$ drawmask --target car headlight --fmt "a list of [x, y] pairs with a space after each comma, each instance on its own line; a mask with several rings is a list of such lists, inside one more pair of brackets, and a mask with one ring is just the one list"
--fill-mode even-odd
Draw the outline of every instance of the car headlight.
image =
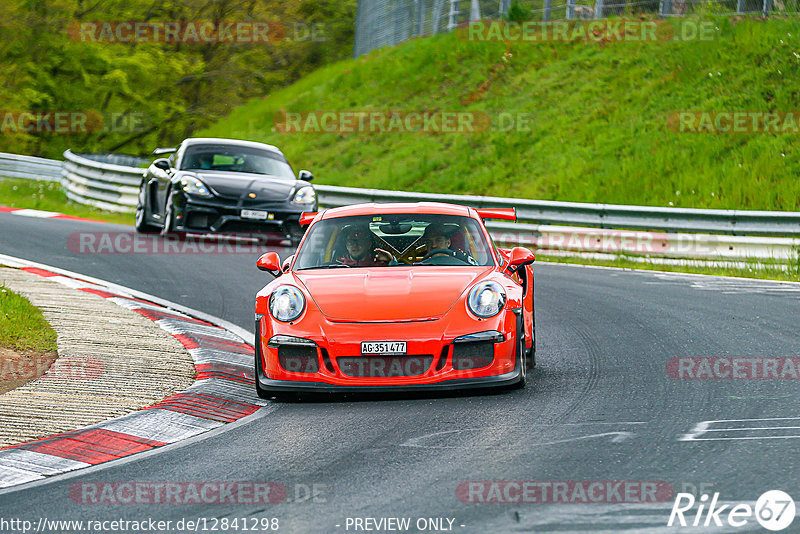
[[296, 203], [305, 204], [313, 204], [316, 200], [316, 193], [313, 187], [309, 186], [306, 186], [299, 189], [295, 194], [293, 198], [292, 202]]
[[269, 297], [269, 308], [272, 315], [275, 319], [284, 322], [294, 321], [302, 314], [305, 304], [305, 299], [301, 291], [294, 286], [284, 285], [274, 290]]
[[210, 197], [212, 196], [204, 183], [200, 180], [194, 177], [188, 176], [183, 176], [180, 181], [183, 191], [189, 194], [204, 197]]
[[467, 299], [467, 303], [470, 311], [475, 315], [482, 318], [488, 318], [498, 314], [504, 307], [506, 300], [505, 292], [501, 285], [493, 281], [485, 281], [475, 285], [470, 292]]

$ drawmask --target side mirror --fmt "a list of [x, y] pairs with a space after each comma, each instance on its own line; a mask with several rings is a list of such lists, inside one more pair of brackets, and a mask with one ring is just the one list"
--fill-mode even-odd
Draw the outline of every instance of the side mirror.
[[273, 252], [269, 252], [264, 254], [257, 260], [256, 265], [259, 270], [266, 271], [276, 276], [277, 276], [282, 272], [280, 259], [277, 253]]
[[535, 256], [533, 252], [526, 248], [522, 247], [514, 247], [509, 254], [509, 264], [507, 268], [509, 270], [515, 270], [522, 266], [530, 264], [535, 261]]
[[291, 264], [294, 259], [295, 255], [293, 254], [288, 257], [282, 262], [281, 269], [282, 272], [285, 272], [290, 268]]
[[298, 179], [301, 180], [309, 182], [313, 180], [313, 175], [310, 171], [306, 170], [300, 170], [298, 174]]
[[153, 163], [154, 166], [162, 170], [166, 171], [170, 170], [170, 165], [168, 159], [164, 158], [156, 159]]

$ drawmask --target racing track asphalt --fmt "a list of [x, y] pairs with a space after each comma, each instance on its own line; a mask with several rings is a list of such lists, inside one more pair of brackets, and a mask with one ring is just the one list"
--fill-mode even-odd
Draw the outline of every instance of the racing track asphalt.
[[[710, 428], [739, 427], [738, 431], [698, 434], [694, 437], [762, 438], [682, 441], [701, 420], [799, 418], [795, 380], [674, 380], [664, 370], [669, 358], [690, 356], [765, 357], [798, 355], [800, 304], [798, 286], [737, 280], [536, 264], [537, 367], [530, 386], [522, 391], [490, 395], [376, 399], [274, 404], [257, 416], [222, 432], [39, 484], [0, 494], [0, 518], [84, 520], [147, 519], [178, 521], [182, 518], [280, 518], [280, 532], [348, 532], [346, 518], [385, 517], [454, 518], [454, 532], [675, 531], [666, 527], [672, 502], [637, 504], [466, 503], [457, 499], [456, 490], [462, 481], [664, 481], [676, 491], [703, 484], [723, 502], [752, 502], [769, 489], [781, 489], [800, 499], [796, 430], [798, 419], [713, 423]], [[35, 219], [0, 213], [0, 252], [97, 277], [201, 310], [252, 331], [252, 297], [269, 278], [254, 268], [255, 255], [79, 255], [68, 251], [66, 238], [75, 231], [131, 231], [129, 227], [71, 221]], [[236, 481], [281, 482], [289, 491], [286, 501], [267, 505], [82, 504], [69, 499], [71, 485], [84, 482]], [[294, 497], [315, 483], [322, 490], [315, 502]], [[759, 530], [753, 520], [736, 532]]]

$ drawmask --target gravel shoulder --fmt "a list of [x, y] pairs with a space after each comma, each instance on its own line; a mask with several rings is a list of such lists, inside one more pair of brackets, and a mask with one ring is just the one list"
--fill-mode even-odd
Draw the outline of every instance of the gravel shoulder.
[[57, 282], [16, 269], [0, 268], [0, 283], [28, 298], [33, 305], [39, 308], [57, 334], [58, 357], [42, 376], [0, 395], [0, 448], [76, 429], [129, 413], [154, 404], [192, 385], [196, 373], [192, 357], [179, 341], [152, 321], [111, 301], [90, 293], [69, 288]]

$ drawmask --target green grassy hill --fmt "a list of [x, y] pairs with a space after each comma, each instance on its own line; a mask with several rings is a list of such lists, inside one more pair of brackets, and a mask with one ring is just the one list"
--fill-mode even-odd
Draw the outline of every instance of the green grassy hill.
[[[671, 114], [682, 111], [748, 111], [781, 112], [800, 110], [800, 20], [750, 20], [740, 19], [710, 19], [713, 38], [705, 40], [642, 42], [473, 42], [456, 33], [417, 40], [318, 70], [294, 84], [241, 107], [200, 135], [246, 138], [279, 145], [296, 168], [311, 168], [319, 183], [361, 187], [573, 201], [692, 207], [800, 210], [800, 133], [678, 133], [667, 124]], [[278, 112], [347, 111], [460, 111], [486, 113], [492, 122], [490, 129], [475, 133], [284, 133], [275, 125]], [[502, 132], [499, 123], [512, 117], [527, 118], [529, 126]], [[673, 20], [660, 23], [659, 36], [665, 25], [686, 23]]]

